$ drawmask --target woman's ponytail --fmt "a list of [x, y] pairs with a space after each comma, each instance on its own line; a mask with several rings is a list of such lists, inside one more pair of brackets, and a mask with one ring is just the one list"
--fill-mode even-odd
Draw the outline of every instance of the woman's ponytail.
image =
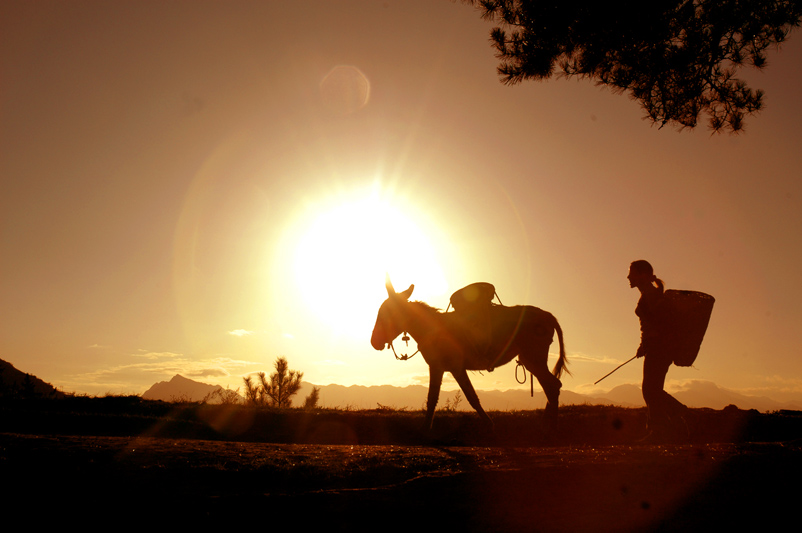
[[631, 263], [631, 268], [635, 270], [651, 277], [652, 281], [660, 291], [661, 293], [664, 292], [664, 285], [663, 281], [655, 276], [652, 265], [648, 261], [642, 260], [637, 260]]

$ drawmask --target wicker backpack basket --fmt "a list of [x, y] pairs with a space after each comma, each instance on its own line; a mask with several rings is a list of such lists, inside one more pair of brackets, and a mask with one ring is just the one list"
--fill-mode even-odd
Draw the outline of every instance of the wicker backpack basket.
[[678, 366], [692, 366], [695, 361], [708, 326], [715, 300], [711, 295], [696, 291], [669, 289], [664, 294], [670, 304], [672, 311], [672, 325], [675, 348], [674, 364]]

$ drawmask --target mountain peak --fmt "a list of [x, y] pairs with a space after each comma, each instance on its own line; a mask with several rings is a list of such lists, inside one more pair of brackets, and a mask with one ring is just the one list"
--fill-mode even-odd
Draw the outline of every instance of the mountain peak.
[[170, 401], [202, 401], [215, 391], [223, 388], [219, 385], [212, 385], [195, 381], [177, 374], [169, 382], [162, 381], [155, 384], [142, 394], [142, 399]]
[[195, 381], [180, 375], [181, 374], [177, 374], [168, 382], [172, 384], [189, 383], [200, 383]]

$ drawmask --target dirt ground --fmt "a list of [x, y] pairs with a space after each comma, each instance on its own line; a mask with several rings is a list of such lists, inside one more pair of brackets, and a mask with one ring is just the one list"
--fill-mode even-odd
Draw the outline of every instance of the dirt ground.
[[275, 444], [159, 438], [26, 435], [3, 432], [0, 436], [0, 465], [5, 513], [26, 512], [39, 524], [66, 526], [121, 526], [258, 527], [263, 530], [396, 531], [422, 527], [464, 531], [502, 531], [591, 532], [739, 530], [752, 526], [771, 531], [796, 518], [802, 467], [802, 442], [652, 445], [557, 446], [553, 447], [342, 445]]

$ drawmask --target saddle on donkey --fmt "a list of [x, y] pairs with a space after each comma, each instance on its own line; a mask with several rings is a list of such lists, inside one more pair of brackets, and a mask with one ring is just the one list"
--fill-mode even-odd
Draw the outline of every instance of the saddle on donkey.
[[[494, 285], [486, 282], [477, 282], [466, 286], [452, 294], [450, 298], [450, 307], [453, 307], [455, 317], [459, 319], [459, 323], [464, 334], [478, 355], [487, 355], [488, 363], [487, 371], [492, 371], [495, 366], [494, 356], [488, 353], [493, 343], [493, 324], [492, 315], [494, 308], [501, 305], [500, 299], [497, 295]], [[499, 304], [492, 303], [494, 298], [499, 299]]]

